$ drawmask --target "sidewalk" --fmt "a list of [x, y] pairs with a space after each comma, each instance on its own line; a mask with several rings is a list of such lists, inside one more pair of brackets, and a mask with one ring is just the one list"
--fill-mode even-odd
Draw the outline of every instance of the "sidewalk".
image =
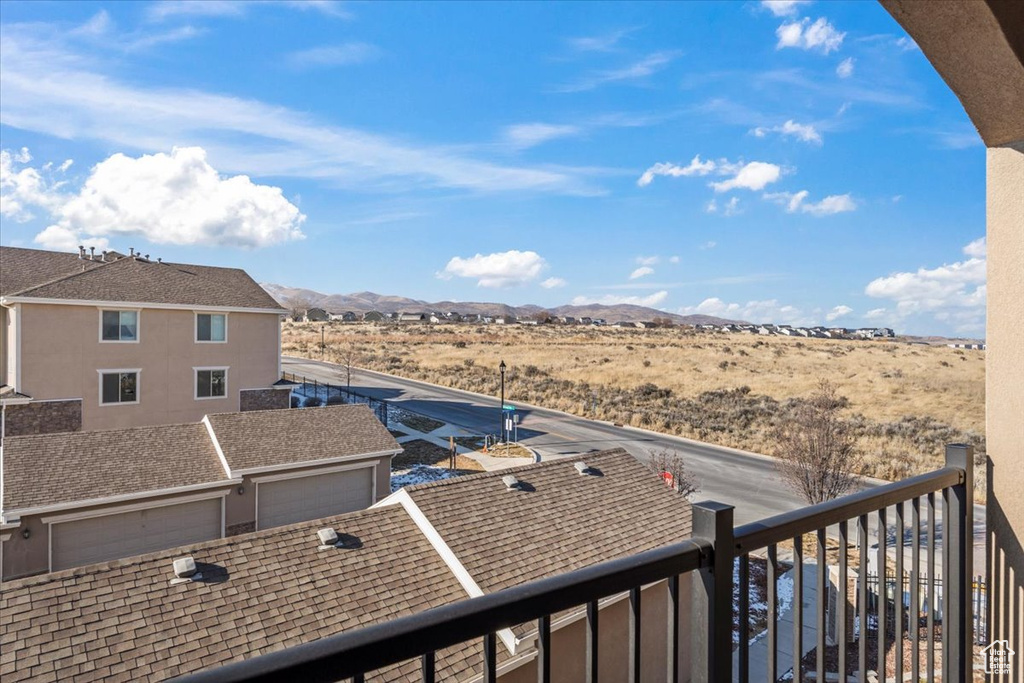
[[[817, 563], [805, 563], [803, 567], [802, 617], [802, 656], [816, 647]], [[777, 627], [777, 672], [780, 678], [793, 669], [794, 631], [794, 604], [779, 616]], [[753, 643], [749, 645], [749, 681], [767, 681], [768, 661], [769, 654], [767, 633], [765, 632]], [[738, 681], [738, 649], [733, 656], [733, 679]], [[791, 583], [795, 583], [795, 570], [790, 569], [784, 576], [791, 578]]]

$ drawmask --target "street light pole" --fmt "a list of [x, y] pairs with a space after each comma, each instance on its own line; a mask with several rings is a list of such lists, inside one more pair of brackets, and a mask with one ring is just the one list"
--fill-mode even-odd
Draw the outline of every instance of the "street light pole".
[[321, 360], [325, 359], [324, 358], [325, 346], [325, 325], [321, 325]]
[[501, 438], [501, 442], [505, 442], [505, 420], [504, 415], [505, 411], [504, 406], [504, 388], [506, 365], [504, 361], [502, 360], [499, 366], [501, 382], [501, 391], [500, 396], [501, 404], [500, 408], [501, 422], [501, 427], [500, 432]]

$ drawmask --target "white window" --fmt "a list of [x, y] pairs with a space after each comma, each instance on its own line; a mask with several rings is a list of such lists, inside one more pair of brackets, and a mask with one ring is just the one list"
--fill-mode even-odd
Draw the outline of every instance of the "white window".
[[136, 369], [129, 370], [100, 370], [100, 405], [131, 404], [139, 402], [139, 378], [140, 370]]
[[226, 314], [212, 314], [196, 313], [196, 342], [225, 342], [227, 333], [226, 318]]
[[138, 342], [138, 325], [139, 313], [135, 310], [101, 310], [101, 325], [100, 340], [107, 342]]
[[195, 380], [195, 397], [197, 400], [201, 399], [224, 398], [227, 394], [227, 378], [228, 368], [195, 368], [196, 377]]

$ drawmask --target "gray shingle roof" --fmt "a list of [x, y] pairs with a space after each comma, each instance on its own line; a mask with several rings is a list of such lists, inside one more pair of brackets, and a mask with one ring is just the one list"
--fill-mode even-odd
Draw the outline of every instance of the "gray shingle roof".
[[8, 437], [4, 441], [4, 489], [3, 510], [8, 511], [221, 481], [227, 478], [205, 427], [201, 423], [142, 427], [126, 429]]
[[[560, 574], [578, 568], [682, 541], [691, 535], [691, 507], [684, 497], [668, 488], [651, 471], [621, 448], [579, 458], [600, 472], [599, 476], [581, 475], [574, 467], [575, 459], [566, 459], [427, 483], [405, 489], [483, 591], [491, 592], [527, 581]], [[525, 490], [508, 491], [500, 478], [509, 472], [525, 483]]]
[[[228, 479], [205, 425], [199, 423], [11, 437], [5, 439], [3, 465], [4, 470], [3, 509], [7, 512], [201, 484], [212, 484]], [[280, 466], [402, 449], [368, 407], [352, 405], [221, 414], [208, 416], [232, 470]]]
[[98, 262], [79, 259], [77, 255], [0, 246], [0, 267], [3, 272], [0, 295], [48, 299], [150, 303], [193, 306], [269, 309], [285, 310], [242, 269], [181, 264], [161, 263], [128, 257], [109, 262]]
[[[92, 680], [158, 680], [235, 661], [450, 603], [467, 595], [401, 506], [370, 510], [32, 578], [6, 582], [0, 588], [0, 678], [5, 681]], [[479, 645], [474, 643], [439, 653], [439, 679], [464, 679], [470, 667], [479, 668]], [[318, 551], [315, 532], [328, 525], [360, 539], [360, 548]], [[205, 580], [172, 587], [172, 558], [192, 554]], [[416, 668], [414, 663], [382, 673], [376, 680], [405, 680]]]
[[312, 408], [217, 414], [208, 416], [230, 468], [234, 471], [371, 453], [401, 450], [399, 444], [368, 407], [363, 405], [337, 405]]

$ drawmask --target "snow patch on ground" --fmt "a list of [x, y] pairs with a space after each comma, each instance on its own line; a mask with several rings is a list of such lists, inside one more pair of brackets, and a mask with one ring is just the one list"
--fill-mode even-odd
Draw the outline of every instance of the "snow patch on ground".
[[426, 465], [416, 465], [409, 470], [397, 472], [393, 472], [391, 478], [391, 487], [392, 493], [407, 486], [411, 486], [417, 484], [426, 483], [460, 476], [458, 472], [454, 472], [445, 468]]

